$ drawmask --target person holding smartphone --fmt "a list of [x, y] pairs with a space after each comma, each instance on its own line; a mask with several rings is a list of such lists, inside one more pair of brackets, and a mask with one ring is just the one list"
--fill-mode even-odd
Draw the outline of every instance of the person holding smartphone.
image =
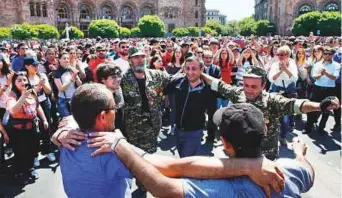
[[12, 82], [12, 91], [9, 95], [7, 102], [7, 108], [10, 114], [9, 120], [7, 125], [10, 137], [11, 144], [15, 155], [15, 178], [19, 179], [27, 176], [31, 176], [34, 179], [38, 178], [38, 174], [33, 167], [34, 159], [35, 158], [39, 148], [38, 132], [38, 127], [39, 117], [43, 125], [45, 130], [47, 130], [49, 126], [43, 111], [39, 103], [37, 95], [28, 82], [28, 77], [26, 76], [26, 72], [18, 72], [13, 75]]

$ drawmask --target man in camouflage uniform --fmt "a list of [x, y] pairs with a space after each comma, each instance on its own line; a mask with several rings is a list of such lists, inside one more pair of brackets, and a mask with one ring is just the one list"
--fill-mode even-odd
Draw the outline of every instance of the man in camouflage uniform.
[[[227, 98], [234, 103], [250, 103], [261, 109], [265, 117], [264, 118], [268, 131], [262, 142], [262, 150], [264, 155], [269, 159], [273, 160], [277, 158], [279, 154], [278, 149], [279, 130], [280, 124], [280, 119], [283, 115], [306, 113], [314, 111], [321, 111], [320, 103], [311, 102], [307, 100], [293, 99], [295, 98], [289, 99], [284, 97], [280, 94], [276, 93], [269, 93], [264, 90], [266, 76], [266, 72], [262, 68], [256, 67], [251, 67], [251, 69], [247, 71], [244, 77], [244, 87], [237, 87], [231, 86], [218, 79], [213, 78], [203, 73], [202, 76], [207, 83], [211, 85], [211, 89], [218, 92], [218, 93]], [[328, 104], [324, 110], [330, 110], [338, 107], [338, 100], [336, 97], [325, 102]]]
[[130, 68], [123, 76], [121, 83], [121, 86], [125, 103], [124, 112], [124, 133], [128, 141], [132, 144], [150, 153], [156, 152], [157, 148], [157, 138], [162, 126], [162, 114], [161, 110], [162, 98], [162, 89], [169, 83], [170, 79], [169, 75], [165, 72], [145, 68], [145, 53], [133, 48], [129, 50], [130, 57], [129, 55]]

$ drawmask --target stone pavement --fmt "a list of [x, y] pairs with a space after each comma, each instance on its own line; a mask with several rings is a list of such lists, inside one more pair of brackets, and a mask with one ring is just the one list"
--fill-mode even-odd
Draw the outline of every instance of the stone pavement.
[[[300, 137], [308, 144], [309, 148], [307, 155], [308, 159], [314, 167], [316, 174], [315, 183], [311, 190], [303, 195], [302, 197], [307, 198], [324, 197], [329, 198], [339, 198], [342, 196], [341, 191], [341, 132], [329, 133], [329, 136], [321, 136], [314, 134], [309, 136], [305, 135], [302, 135], [300, 131], [296, 130], [293, 133], [289, 134], [288, 139], [289, 140], [296, 136]], [[50, 164], [44, 156], [40, 156], [41, 162], [41, 166], [38, 170], [40, 177], [36, 182], [20, 186], [13, 183], [11, 178], [4, 173], [0, 171], [0, 198], [4, 197], [7, 198], [13, 197], [24, 198], [43, 198], [47, 197], [52, 198], [62, 198], [66, 197], [63, 188], [59, 165], [56, 163]], [[175, 149], [175, 137], [168, 134], [166, 130], [162, 130], [159, 137], [160, 143], [157, 153], [170, 156], [178, 157], [177, 151]], [[292, 157], [292, 152], [289, 148], [281, 147], [281, 156], [286, 157]], [[332, 117], [330, 117], [325, 131], [329, 131], [333, 126], [334, 122]], [[213, 153], [219, 153], [222, 148], [220, 147], [215, 147]], [[207, 145], [203, 145], [203, 150], [208, 149]], [[300, 124], [296, 128], [300, 129], [304, 126]], [[148, 195], [149, 198], [153, 196]]]

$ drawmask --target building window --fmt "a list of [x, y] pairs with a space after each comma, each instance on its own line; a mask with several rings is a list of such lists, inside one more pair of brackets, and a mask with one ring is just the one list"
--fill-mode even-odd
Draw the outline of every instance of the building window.
[[90, 7], [86, 5], [82, 5], [80, 9], [80, 19], [90, 19], [91, 17], [91, 11]]
[[66, 19], [70, 17], [68, 17], [67, 7], [63, 4], [61, 4], [58, 9], [58, 18], [62, 19]]
[[196, 21], [195, 26], [196, 27], [198, 27], [198, 23]]
[[48, 17], [47, 11], [47, 7], [46, 3], [43, 3], [42, 6], [42, 11], [43, 17]]
[[84, 32], [87, 32], [88, 30], [89, 23], [87, 22], [81, 22], [80, 25], [80, 30]]
[[125, 7], [121, 10], [121, 16], [123, 20], [132, 20], [133, 18], [133, 12], [132, 8], [131, 8], [127, 6]]
[[36, 3], [36, 16], [40, 17], [41, 15], [41, 4], [40, 3]]
[[101, 8], [101, 18], [106, 19], [112, 19], [113, 15], [112, 10], [109, 6], [105, 6]]
[[198, 16], [198, 11], [195, 11], [195, 17], [197, 20]]
[[153, 14], [152, 9], [151, 7], [147, 6], [146, 6], [142, 8], [140, 12], [141, 17], [142, 16], [147, 15], [152, 15]]
[[177, 18], [178, 13], [177, 9], [170, 7], [169, 8], [165, 8], [164, 13], [164, 17], [167, 18], [171, 19], [173, 18]]
[[168, 24], [168, 32], [172, 32], [175, 28], [175, 24]]
[[326, 11], [338, 11], [339, 9], [339, 5], [336, 3], [330, 3], [326, 5], [324, 9]]
[[30, 9], [30, 16], [35, 16], [35, 4], [32, 2], [29, 3]]
[[312, 11], [312, 8], [308, 5], [302, 5], [299, 9], [299, 15], [307, 13]]
[[198, 6], [198, 0], [195, 0], [195, 6]]

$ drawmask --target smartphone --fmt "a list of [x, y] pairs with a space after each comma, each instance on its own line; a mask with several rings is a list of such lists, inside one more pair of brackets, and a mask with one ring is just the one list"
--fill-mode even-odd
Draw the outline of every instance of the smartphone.
[[31, 84], [27, 83], [26, 85], [25, 83], [25, 89], [28, 90], [32, 89], [32, 88]]

